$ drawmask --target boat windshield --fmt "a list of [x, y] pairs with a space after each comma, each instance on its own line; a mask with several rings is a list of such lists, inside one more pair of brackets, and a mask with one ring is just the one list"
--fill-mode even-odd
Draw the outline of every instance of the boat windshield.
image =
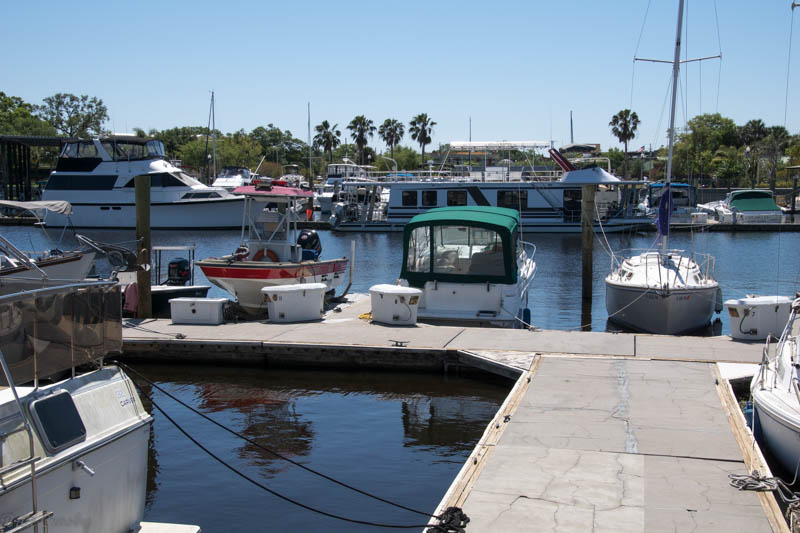
[[148, 159], [163, 158], [165, 154], [163, 143], [157, 140], [152, 140], [144, 142], [135, 142], [111, 139], [106, 139], [101, 141], [102, 146], [111, 157], [115, 161], [143, 160]]
[[406, 264], [407, 272], [462, 275], [469, 276], [502, 276], [506, 274], [502, 242], [500, 234], [490, 229], [465, 226], [423, 226], [414, 229], [410, 234]]
[[246, 179], [250, 179], [251, 173], [248, 168], [240, 167], [223, 167], [217, 177], [220, 178], [231, 178], [240, 176]]

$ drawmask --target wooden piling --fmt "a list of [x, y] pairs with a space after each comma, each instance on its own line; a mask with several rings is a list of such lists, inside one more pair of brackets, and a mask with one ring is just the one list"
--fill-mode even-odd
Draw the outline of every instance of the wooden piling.
[[137, 317], [142, 318], [152, 318], [150, 255], [151, 250], [150, 213], [151, 202], [150, 193], [151, 181], [149, 175], [140, 175], [135, 177], [136, 228], [136, 243], [137, 261], [139, 268], [137, 272], [137, 279], [139, 300]]
[[582, 310], [581, 317], [582, 329], [591, 329], [590, 325], [591, 321], [593, 264], [593, 227], [595, 207], [595, 194], [596, 190], [595, 185], [582, 185], [582, 214], [581, 218], [582, 224], [582, 239], [581, 243], [582, 257]]

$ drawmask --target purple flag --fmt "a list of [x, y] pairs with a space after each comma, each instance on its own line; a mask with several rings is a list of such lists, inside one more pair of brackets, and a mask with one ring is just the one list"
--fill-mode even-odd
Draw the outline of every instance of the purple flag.
[[673, 205], [671, 192], [669, 184], [665, 184], [663, 192], [660, 198], [656, 223], [657, 230], [659, 236], [669, 236], [669, 220]]

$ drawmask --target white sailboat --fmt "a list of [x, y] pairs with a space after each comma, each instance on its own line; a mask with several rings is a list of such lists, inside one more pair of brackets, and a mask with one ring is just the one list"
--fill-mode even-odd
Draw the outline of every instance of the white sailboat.
[[794, 325], [800, 309], [800, 298], [794, 300], [791, 306], [791, 315], [781, 336], [773, 357], [769, 356], [769, 343], [764, 351], [764, 356], [758, 373], [751, 382], [751, 391], [761, 437], [773, 455], [778, 459], [785, 470], [790, 473], [794, 473], [800, 465], [800, 391], [798, 385], [798, 366], [800, 362], [800, 349], [798, 345], [798, 332]]
[[674, 143], [675, 110], [680, 57], [681, 34], [683, 13], [683, 0], [680, 0], [673, 68], [672, 95], [670, 114], [669, 147], [665, 185], [659, 207], [659, 219], [657, 224], [661, 242], [660, 251], [648, 250], [629, 257], [619, 257], [612, 253], [611, 273], [606, 277], [606, 305], [609, 319], [630, 329], [660, 334], [679, 334], [698, 329], [708, 324], [714, 311], [719, 312], [723, 306], [718, 282], [714, 278], [714, 258], [707, 254], [688, 254], [680, 250], [668, 250], [669, 217], [672, 210], [670, 185]]

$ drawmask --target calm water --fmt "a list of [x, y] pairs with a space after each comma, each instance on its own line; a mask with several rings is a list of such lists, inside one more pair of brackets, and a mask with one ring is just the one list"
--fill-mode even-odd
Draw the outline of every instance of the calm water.
[[[509, 384], [425, 374], [341, 372], [311, 372], [232, 368], [149, 366], [142, 365], [136, 368], [173, 394], [222, 423], [285, 456], [339, 480], [411, 508], [432, 512], [507, 394]], [[155, 521], [196, 523], [206, 532], [251, 531], [375, 531], [370, 527], [351, 524], [313, 514], [283, 501], [239, 478], [193, 445], [145, 400], [145, 407], [155, 415], [150, 446], [150, 465], [145, 519]], [[362, 520], [396, 524], [425, 524], [424, 517], [378, 502], [328, 482], [279, 459], [195, 416], [159, 392], [147, 388], [153, 399], [203, 444], [240, 470], [276, 492], [325, 511]]]
[[[800, 288], [800, 233], [699, 233], [682, 232], [671, 235], [670, 247], [712, 254], [716, 259], [716, 278], [722, 287], [724, 299], [737, 298], [752, 294], [793, 296]], [[533, 324], [545, 329], [581, 329], [581, 270], [580, 235], [552, 234], [528, 234], [525, 239], [537, 245], [537, 273], [531, 288], [530, 298]], [[398, 233], [336, 233], [322, 230], [323, 257], [329, 258], [350, 255], [350, 241], [356, 241], [356, 255], [353, 292], [366, 292], [373, 284], [394, 282], [399, 275], [402, 250], [402, 235]], [[240, 241], [240, 231], [155, 231], [152, 236], [152, 245], [197, 245], [197, 259], [230, 254]], [[591, 329], [597, 331], [612, 329], [607, 323], [604, 278], [609, 270], [610, 258], [596, 239], [594, 257], [593, 302], [591, 313]], [[2, 229], [3, 234], [22, 249], [43, 249], [50, 246], [41, 229], [28, 227], [9, 227]], [[613, 250], [651, 247], [655, 237], [654, 233], [608, 235], [608, 240]], [[109, 242], [133, 241], [134, 231], [84, 231], [85, 235]], [[723, 311], [717, 333], [729, 334], [728, 315]], [[59, 247], [67, 249], [78, 245], [68, 235]], [[213, 286], [209, 296], [230, 296]], [[207, 283], [201, 271], [196, 271], [196, 283]], [[57, 241], [61, 233], [50, 231], [51, 239]]]

